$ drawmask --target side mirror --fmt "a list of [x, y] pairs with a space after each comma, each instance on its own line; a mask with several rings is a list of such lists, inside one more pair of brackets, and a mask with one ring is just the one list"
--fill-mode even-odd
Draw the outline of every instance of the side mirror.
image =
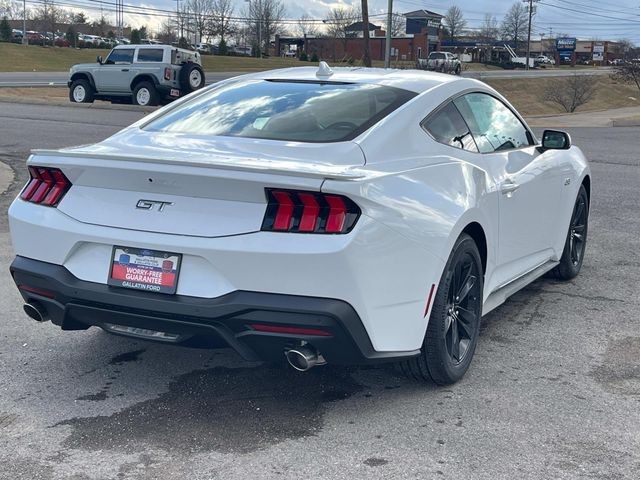
[[103, 59], [100, 55], [96, 57], [96, 59], [97, 63], [101, 64], [103, 63]]
[[550, 130], [546, 130], [543, 132], [541, 148], [540, 146], [539, 149], [542, 153], [547, 150], [568, 150], [571, 146], [571, 139], [568, 133], [562, 131]]

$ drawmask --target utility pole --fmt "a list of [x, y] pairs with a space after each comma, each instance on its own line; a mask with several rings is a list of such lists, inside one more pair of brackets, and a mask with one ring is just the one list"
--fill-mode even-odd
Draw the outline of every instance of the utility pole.
[[369, 24], [368, 5], [368, 0], [362, 0], [361, 3], [362, 14], [363, 32], [363, 39], [364, 43], [363, 50], [363, 62], [365, 67], [371, 67], [370, 46]]
[[529, 65], [531, 50], [531, 32], [533, 12], [533, 3], [539, 0], [523, 0], [524, 2], [529, 4], [528, 9], [529, 10], [528, 27], [527, 47], [526, 62], [525, 69], [529, 71]]
[[385, 52], [385, 57], [384, 68], [390, 68], [391, 44], [392, 16], [393, 0], [388, 0], [388, 5], [387, 22], [386, 29]]
[[24, 46], [28, 45], [28, 41], [26, 33], [26, 0], [23, 0], [23, 29], [22, 42]]

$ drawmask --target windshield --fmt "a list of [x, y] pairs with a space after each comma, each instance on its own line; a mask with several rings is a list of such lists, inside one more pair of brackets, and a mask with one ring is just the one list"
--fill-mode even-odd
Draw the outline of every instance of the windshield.
[[147, 124], [144, 130], [207, 135], [230, 136], [308, 142], [331, 142], [351, 140], [417, 94], [393, 87], [377, 85], [292, 81], [246, 80], [220, 86], [200, 95]]

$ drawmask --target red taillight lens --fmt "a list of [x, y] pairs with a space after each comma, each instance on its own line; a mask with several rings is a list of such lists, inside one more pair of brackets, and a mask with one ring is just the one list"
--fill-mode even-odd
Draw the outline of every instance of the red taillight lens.
[[60, 169], [45, 167], [36, 167], [30, 166], [29, 171], [31, 179], [20, 194], [20, 199], [42, 205], [56, 207], [61, 200], [72, 185]]
[[167, 80], [171, 80], [171, 76], [172, 72], [171, 68], [168, 68], [168, 67], [164, 69], [164, 79]]
[[297, 335], [316, 336], [332, 336], [331, 332], [325, 330], [313, 328], [288, 327], [271, 325], [255, 324], [251, 324], [250, 327], [256, 331], [272, 333], [280, 333]]
[[262, 231], [277, 231], [297, 233], [318, 233], [341, 234], [347, 233], [352, 230], [361, 213], [359, 207], [352, 201], [346, 197], [338, 195], [304, 191], [266, 189], [268, 204], [262, 227]]

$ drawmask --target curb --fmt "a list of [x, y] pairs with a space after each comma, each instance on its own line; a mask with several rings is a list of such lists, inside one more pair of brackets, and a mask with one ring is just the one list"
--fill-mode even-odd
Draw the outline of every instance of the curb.
[[108, 104], [99, 104], [95, 103], [91, 104], [64, 103], [50, 102], [45, 100], [24, 98], [6, 97], [0, 96], [0, 103], [9, 103], [35, 105], [43, 105], [56, 107], [71, 108], [97, 109], [100, 110], [116, 110], [149, 113], [161, 108], [160, 106], [154, 107], [145, 107], [130, 105]]

